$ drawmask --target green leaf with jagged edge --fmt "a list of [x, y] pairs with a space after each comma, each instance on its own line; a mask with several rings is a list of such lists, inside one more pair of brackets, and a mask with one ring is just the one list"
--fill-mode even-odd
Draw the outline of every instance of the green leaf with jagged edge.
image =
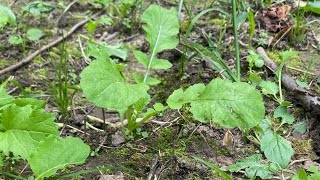
[[226, 128], [230, 128], [239, 127], [245, 129], [251, 128], [259, 124], [264, 117], [265, 111], [262, 95], [249, 84], [241, 82], [235, 82], [233, 83], [229, 80], [223, 80], [219, 78], [213, 80], [206, 86], [203, 84], [197, 84], [190, 87], [184, 91], [181, 89], [174, 91], [172, 95], [168, 98], [167, 102], [170, 108], [175, 109], [180, 109], [185, 104], [191, 103], [191, 112], [196, 120], [203, 122], [207, 122], [212, 121]]
[[121, 110], [127, 109], [130, 106], [137, 102], [142, 98], [148, 97], [149, 95], [147, 92], [149, 88], [146, 84], [130, 84], [126, 82], [124, 78], [118, 70], [116, 65], [110, 58], [106, 57], [103, 59], [99, 56], [100, 58], [90, 63], [90, 65], [83, 70], [81, 74], [81, 79], [80, 84], [84, 94], [87, 99], [91, 102], [100, 107]]
[[139, 62], [146, 66], [146, 71], [144, 79], [144, 82], [146, 82], [150, 69], [169, 69], [172, 65], [170, 62], [165, 60], [156, 58], [157, 53], [169, 49], [173, 49], [178, 45], [179, 41], [176, 36], [179, 32], [179, 28], [178, 15], [176, 9], [172, 8], [169, 10], [157, 5], [150, 5], [144, 12], [141, 17], [143, 24], [144, 22], [143, 28], [146, 33], [146, 38], [150, 45], [150, 50], [149, 48], [150, 55], [148, 56], [139, 51], [134, 52], [135, 57], [137, 58]]
[[265, 135], [262, 136], [261, 141], [261, 149], [264, 153], [267, 159], [271, 161], [276, 162], [283, 168], [284, 168], [289, 164], [291, 157], [294, 153], [294, 151], [289, 142], [285, 139], [276, 133], [272, 131], [268, 131]]
[[40, 143], [36, 151], [31, 154], [29, 162], [32, 170], [35, 174], [36, 180], [41, 180], [52, 175], [56, 174], [57, 170], [71, 164], [83, 164], [90, 153], [90, 147], [84, 143], [81, 139], [72, 137], [68, 137], [63, 139], [55, 136], [48, 136], [44, 141]]
[[16, 156], [20, 156], [24, 159], [28, 159], [30, 156], [32, 151], [34, 151], [39, 144], [39, 142], [44, 140], [48, 135], [52, 135], [57, 136], [59, 135], [58, 129], [54, 122], [55, 118], [55, 114], [51, 113], [47, 113], [40, 109], [33, 109], [31, 105], [27, 105], [22, 107], [12, 104], [12, 105], [4, 109], [1, 115], [2, 123], [2, 130], [0, 133], [0, 151], [3, 151], [7, 156], [11, 152]]
[[11, 102], [14, 98], [8, 94], [6, 90], [5, 89], [0, 87], [0, 108], [5, 105]]

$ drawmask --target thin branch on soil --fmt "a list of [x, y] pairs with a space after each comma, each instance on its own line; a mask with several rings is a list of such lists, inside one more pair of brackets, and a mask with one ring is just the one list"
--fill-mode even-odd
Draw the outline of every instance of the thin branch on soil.
[[104, 130], [97, 128], [90, 124], [91, 123], [86, 122], [85, 125], [92, 129], [96, 131], [103, 132]]
[[159, 157], [157, 154], [156, 157], [152, 160], [152, 164], [150, 168], [150, 172], [149, 172], [147, 180], [151, 180], [154, 175], [156, 168], [157, 165], [159, 161]]
[[9, 72], [17, 69], [29, 63], [36, 57], [43, 52], [57, 45], [64, 40], [71, 36], [77, 30], [84, 25], [91, 19], [95, 19], [101, 15], [105, 12], [106, 8], [104, 8], [98, 12], [90, 17], [78, 23], [71, 28], [66, 34], [49, 44], [34, 52], [27, 57], [16, 64], [13, 65], [8, 67], [1, 70], [0, 71], [0, 75], [2, 75]]
[[[288, 90], [292, 92], [297, 98], [301, 102], [305, 109], [315, 112], [319, 112], [318, 111], [320, 107], [320, 97], [307, 90], [302, 88], [297, 85], [294, 79], [286, 74], [282, 73], [282, 80], [281, 78], [284, 87]], [[262, 47], [258, 47], [260, 48], [257, 48], [257, 53], [263, 56], [265, 65], [268, 69], [270, 69], [274, 74], [278, 67], [267, 55], [265, 51]]]
[[311, 159], [301, 159], [299, 160], [295, 160], [290, 163], [287, 167], [288, 168], [296, 163], [305, 162], [305, 161], [309, 161]]

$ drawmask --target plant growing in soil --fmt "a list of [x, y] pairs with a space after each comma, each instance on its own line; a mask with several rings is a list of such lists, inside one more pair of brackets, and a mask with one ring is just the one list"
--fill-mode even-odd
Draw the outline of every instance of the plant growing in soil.
[[153, 69], [169, 69], [172, 65], [168, 60], [158, 59], [156, 56], [159, 52], [176, 47], [180, 41], [175, 37], [179, 31], [179, 25], [177, 17], [177, 11], [173, 8], [168, 10], [156, 5], [152, 5], [145, 10], [142, 16], [142, 21], [145, 23], [143, 27], [146, 33], [146, 38], [150, 45], [150, 56], [140, 51], [134, 51], [134, 55], [140, 63], [141, 63], [147, 68], [144, 77], [137, 74], [133, 75], [136, 82], [135, 84], [129, 82], [120, 71], [122, 67], [118, 65], [109, 57], [109, 53], [104, 49], [95, 53], [96, 60], [91, 62], [89, 66], [85, 68], [81, 74], [81, 87], [86, 98], [91, 102], [98, 106], [106, 108], [118, 110], [122, 124], [126, 116], [128, 125], [127, 129], [131, 132], [153, 116], [167, 108], [159, 103], [154, 104], [153, 108], [146, 108], [150, 101], [150, 96], [148, 93], [149, 85], [155, 85], [161, 82], [155, 78], [150, 77], [150, 71]]
[[[16, 157], [20, 156], [23, 160], [27, 160], [36, 179], [41, 180], [56, 174], [57, 170], [71, 164], [82, 164], [88, 156], [90, 152], [90, 147], [84, 143], [83, 143], [81, 139], [71, 137], [61, 138], [56, 124], [54, 122], [56, 114], [44, 112], [45, 102], [40, 100], [28, 98], [14, 98], [7, 93], [4, 88], [7, 82], [6, 80], [0, 87], [0, 152], [6, 156], [10, 156], [10, 152]], [[0, 164], [4, 165], [5, 163], [2, 159]]]

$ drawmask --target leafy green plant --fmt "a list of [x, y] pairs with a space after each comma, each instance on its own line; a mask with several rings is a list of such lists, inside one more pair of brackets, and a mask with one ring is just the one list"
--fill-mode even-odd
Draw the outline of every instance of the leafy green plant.
[[45, 102], [40, 100], [27, 98], [14, 98], [7, 93], [4, 88], [7, 81], [0, 86], [0, 150], [4, 155], [9, 156], [11, 152], [15, 156], [27, 160], [35, 176], [35, 180], [40, 180], [53, 175], [60, 169], [70, 164], [82, 164], [88, 156], [90, 152], [89, 146], [85, 144], [78, 138], [69, 137], [65, 138], [60, 138], [58, 128], [54, 122], [56, 114], [44, 112]]
[[281, 168], [275, 163], [269, 162], [262, 159], [262, 155], [260, 154], [255, 154], [242, 160], [232, 165], [229, 166], [228, 165], [226, 169], [231, 172], [240, 172], [238, 171], [243, 170], [245, 171], [245, 175], [251, 179], [255, 179], [255, 178], [259, 177], [262, 179], [271, 179], [275, 173], [279, 171]]
[[196, 120], [206, 123], [211, 121], [223, 127], [228, 128], [240, 127], [242, 129], [248, 129], [258, 125], [264, 116], [265, 110], [261, 94], [247, 83], [237, 82], [232, 83], [230, 80], [223, 80], [218, 78], [213, 80], [206, 86], [203, 84], [196, 84], [187, 88], [184, 92], [182, 88], [174, 91], [172, 95], [168, 98], [167, 102], [170, 108], [175, 109], [179, 109], [186, 104], [190, 104], [191, 108], [190, 110]]
[[154, 78], [149, 77], [150, 69], [166, 69], [171, 67], [172, 65], [169, 61], [161, 59], [157, 59], [156, 55], [163, 50], [174, 48], [179, 43], [175, 36], [179, 33], [179, 25], [177, 17], [177, 13], [175, 9], [168, 10], [156, 5], [152, 5], [146, 9], [142, 16], [142, 21], [145, 23], [143, 27], [146, 32], [146, 38], [150, 45], [150, 56], [140, 51], [134, 51], [134, 55], [146, 68], [145, 76], [135, 75], [136, 84], [129, 83], [120, 71], [121, 67], [109, 58], [110, 54], [103, 48], [99, 51], [94, 53], [96, 60], [90, 63], [88, 67], [84, 69], [81, 75], [81, 87], [86, 98], [91, 102], [98, 106], [105, 108], [113, 109], [118, 111], [122, 122], [124, 121], [124, 116], [126, 116], [128, 124], [128, 129], [131, 133], [142, 124], [153, 116], [166, 109], [166, 107], [159, 103], [156, 103], [153, 107], [146, 110], [146, 106], [150, 101], [150, 97], [148, 93], [149, 85], [153, 85], [159, 83], [160, 81]]
[[8, 24], [12, 25], [16, 24], [16, 17], [13, 11], [9, 8], [1, 4], [0, 5], [0, 30], [1, 32], [3, 28]]
[[42, 16], [40, 15], [43, 13], [47, 13], [51, 12], [54, 8], [54, 6], [49, 3], [48, 3], [41, 1], [34, 1], [29, 3], [24, 7], [22, 8], [23, 12], [23, 14], [30, 14], [36, 17]]

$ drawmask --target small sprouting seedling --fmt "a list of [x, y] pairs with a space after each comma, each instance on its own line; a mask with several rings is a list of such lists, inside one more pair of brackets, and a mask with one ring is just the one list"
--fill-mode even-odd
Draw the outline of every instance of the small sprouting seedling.
[[2, 30], [7, 24], [14, 25], [16, 24], [16, 17], [12, 10], [9, 8], [1, 4], [0, 5], [0, 33]]
[[11, 45], [22, 45], [23, 43], [23, 39], [19, 36], [10, 35], [8, 41]]
[[262, 56], [258, 54], [253, 51], [249, 51], [249, 54], [246, 59], [247, 59], [247, 61], [249, 64], [249, 71], [252, 72], [252, 68], [254, 67], [258, 68], [262, 68], [264, 65], [263, 57]]
[[156, 84], [160, 82], [159, 80], [149, 77], [151, 69], [169, 69], [172, 65], [169, 61], [156, 58], [157, 54], [161, 51], [174, 48], [178, 45], [178, 41], [176, 37], [179, 31], [179, 25], [177, 17], [177, 11], [173, 8], [168, 10], [156, 5], [152, 5], [146, 9], [142, 16], [142, 21], [145, 23], [143, 27], [146, 32], [146, 38], [150, 45], [150, 56], [140, 51], [134, 51], [134, 54], [138, 61], [142, 63], [146, 68], [145, 76], [135, 75], [136, 84], [129, 83], [129, 81], [122, 75], [120, 66], [110, 59], [108, 51], [104, 48], [99, 49], [98, 51], [94, 49], [94, 53], [88, 53], [95, 56], [96, 60], [90, 63], [88, 67], [83, 70], [80, 83], [86, 98], [91, 102], [98, 106], [105, 108], [113, 109], [118, 111], [120, 116], [121, 122], [123, 122], [125, 116], [127, 119], [127, 128], [131, 133], [153, 116], [168, 108], [159, 103], [156, 103], [153, 108], [146, 108], [150, 101], [150, 96], [147, 92], [150, 84]]
[[29, 30], [28, 28], [27, 34], [27, 38], [32, 41], [37, 41], [45, 35], [43, 31], [39, 29], [34, 28], [30, 28]]

